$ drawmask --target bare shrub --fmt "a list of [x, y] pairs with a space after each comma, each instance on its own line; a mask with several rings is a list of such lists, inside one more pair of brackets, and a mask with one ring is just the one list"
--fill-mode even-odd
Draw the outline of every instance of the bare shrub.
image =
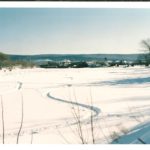
[[114, 131], [113, 133], [112, 131], [112, 134], [110, 136], [113, 142], [114, 140], [117, 144], [119, 141], [118, 140], [120, 136], [119, 137], [119, 133], [118, 133]]

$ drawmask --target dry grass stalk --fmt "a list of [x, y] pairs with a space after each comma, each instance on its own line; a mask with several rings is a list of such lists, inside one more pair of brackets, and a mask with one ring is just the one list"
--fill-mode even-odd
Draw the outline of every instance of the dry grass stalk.
[[21, 107], [22, 105], [21, 110], [21, 121], [19, 130], [17, 134], [17, 139], [16, 144], [20, 143], [19, 142], [20, 134], [22, 129], [24, 116], [24, 107], [23, 96], [21, 92]]
[[[90, 121], [91, 129], [92, 143], [95, 144], [95, 141], [94, 130], [93, 117], [93, 112], [91, 111]], [[93, 107], [93, 102], [91, 89], [90, 87], [90, 97], [91, 103], [91, 107]]]
[[3, 101], [2, 96], [0, 96], [1, 98], [1, 108], [2, 122], [2, 143], [5, 144], [5, 127], [4, 116], [4, 112]]
[[[77, 122], [77, 127], [78, 125], [77, 130], [77, 132], [79, 136], [82, 143], [82, 144], [86, 144], [87, 143], [84, 137], [83, 133], [83, 129], [81, 120], [80, 109], [78, 105], [77, 108], [77, 113], [75, 108], [73, 105], [73, 112], [74, 118], [75, 118]], [[75, 94], [75, 89], [73, 89], [74, 99], [75, 97], [75, 101], [77, 104], [76, 92]]]

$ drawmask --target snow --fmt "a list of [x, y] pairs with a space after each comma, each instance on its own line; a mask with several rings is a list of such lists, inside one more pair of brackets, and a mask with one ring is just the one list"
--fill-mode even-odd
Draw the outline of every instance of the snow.
[[[20, 126], [21, 114], [21, 103], [22, 95], [24, 104], [23, 108], [24, 112], [23, 127], [21, 131], [21, 135], [18, 142], [28, 144], [32, 142], [34, 144], [55, 144], [70, 143], [74, 144], [81, 143], [78, 133], [78, 126], [76, 118], [74, 116], [79, 110], [84, 138], [87, 143], [92, 143], [91, 129], [90, 120], [91, 114], [93, 115], [95, 143], [117, 143], [124, 144], [128, 143], [137, 144], [142, 144], [140, 140], [144, 141], [144, 143], [150, 143], [150, 99], [150, 69], [143, 67], [129, 67], [125, 68], [121, 67], [111, 67], [109, 68], [84, 68], [80, 69], [76, 68], [62, 69], [44, 69], [40, 68], [26, 69], [21, 69], [17, 68], [11, 71], [0, 70], [0, 94], [2, 97], [4, 108], [5, 134], [5, 143], [16, 143], [17, 135]], [[0, 126], [0, 143], [2, 143], [2, 126]], [[0, 124], [3, 121], [0, 113]], [[0, 106], [0, 111], [1, 113], [1, 104]]]

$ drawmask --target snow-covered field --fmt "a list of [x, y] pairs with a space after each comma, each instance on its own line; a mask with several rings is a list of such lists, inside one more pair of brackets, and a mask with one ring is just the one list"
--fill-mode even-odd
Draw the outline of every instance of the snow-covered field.
[[[92, 143], [94, 138], [95, 143], [121, 143], [150, 143], [150, 127], [149, 123], [150, 117], [150, 68], [140, 67], [125, 68], [120, 67], [116, 68], [99, 68], [71, 69], [43, 69], [39, 68], [29, 69], [16, 69], [9, 71], [0, 70], [0, 93], [3, 104], [4, 110], [5, 143], [16, 143], [18, 133], [20, 126], [22, 111], [22, 99], [23, 101], [23, 124], [19, 138], [19, 143], [34, 144], [38, 143], [43, 144], [54, 144], [69, 143], [73, 144], [82, 143], [82, 139], [86, 143]], [[0, 143], [2, 143], [2, 134], [3, 132], [2, 125], [1, 104], [0, 107]], [[91, 128], [91, 114], [93, 121], [93, 128]], [[78, 119], [82, 120], [79, 127]], [[119, 140], [112, 141], [117, 138]], [[80, 133], [80, 126], [82, 131]]]

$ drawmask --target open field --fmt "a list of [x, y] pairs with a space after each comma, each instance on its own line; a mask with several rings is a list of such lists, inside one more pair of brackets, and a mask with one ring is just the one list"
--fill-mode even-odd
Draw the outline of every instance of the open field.
[[[137, 139], [146, 134], [147, 133], [145, 142], [150, 143], [150, 137], [147, 131], [149, 129], [148, 122], [150, 118], [150, 69], [143, 67], [130, 67], [126, 68], [119, 67], [115, 68], [99, 68], [69, 69], [43, 69], [39, 68], [29, 69], [16, 69], [9, 71], [0, 70], [0, 88], [1, 102], [3, 102], [4, 124], [4, 131], [1, 124], [0, 127], [0, 143], [3, 143], [3, 130], [5, 143], [16, 143], [21, 122], [22, 110], [23, 112], [23, 126], [22, 126], [18, 143], [35, 144], [37, 143], [42, 144], [55, 144], [68, 143], [72, 144], [85, 143], [110, 143], [117, 138], [130, 132], [131, 128], [134, 132], [143, 130], [140, 134], [139, 132], [134, 136], [130, 137], [131, 133], [127, 138], [119, 138], [123, 142], [116, 140], [115, 143], [142, 143]], [[2, 115], [0, 114], [0, 122], [2, 125]], [[0, 104], [0, 111], [1, 113], [2, 108]], [[92, 128], [91, 125], [91, 120], [92, 122]]]

